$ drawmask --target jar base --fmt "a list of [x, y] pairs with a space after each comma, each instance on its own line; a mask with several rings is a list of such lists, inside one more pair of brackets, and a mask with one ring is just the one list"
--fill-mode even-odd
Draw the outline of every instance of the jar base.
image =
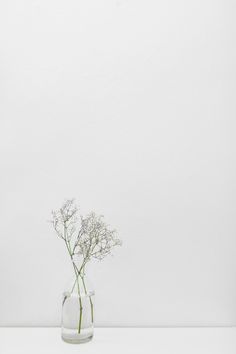
[[77, 329], [74, 329], [62, 328], [62, 332], [61, 334], [62, 340], [68, 343], [75, 344], [85, 343], [91, 341], [93, 337], [93, 328], [90, 327], [88, 328], [81, 329], [81, 334], [80, 332], [79, 334]]
[[91, 341], [93, 339], [93, 335], [89, 336], [91, 337], [81, 338], [70, 338], [61, 336], [62, 340], [67, 343], [74, 344], [81, 344]]

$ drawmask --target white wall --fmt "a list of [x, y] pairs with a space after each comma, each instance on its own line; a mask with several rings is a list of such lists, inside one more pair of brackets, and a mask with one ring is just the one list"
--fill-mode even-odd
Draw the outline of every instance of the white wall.
[[59, 207], [64, 198], [76, 197], [83, 213], [93, 210], [105, 214], [107, 221], [118, 229], [125, 245], [115, 252], [115, 257], [93, 265], [89, 270], [96, 289], [96, 325], [142, 326], [181, 325], [236, 325], [236, 245], [235, 134], [236, 44], [235, 4], [233, 0], [167, 1], [145, 0], [68, 0], [9, 0], [0, 2], [0, 76], [1, 117], [0, 232], [0, 325], [59, 325], [60, 315], [61, 291], [72, 270], [63, 244], [54, 234], [46, 221], [50, 216], [50, 209]]

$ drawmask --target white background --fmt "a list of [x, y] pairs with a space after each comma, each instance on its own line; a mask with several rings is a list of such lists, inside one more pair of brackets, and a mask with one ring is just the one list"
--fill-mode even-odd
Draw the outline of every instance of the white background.
[[235, 129], [236, 49], [235, 1], [229, 0], [146, 0], [63, 0], [9, 0], [0, 2], [0, 114], [1, 118], [0, 231], [0, 325], [60, 325], [61, 294], [65, 282], [72, 272], [64, 245], [57, 239], [48, 223], [51, 209], [59, 207], [65, 198], [77, 197], [83, 214], [93, 210], [106, 216], [106, 220], [118, 230], [124, 244], [114, 252], [114, 257], [92, 265], [89, 272], [96, 290], [96, 325], [104, 326], [236, 325], [236, 250]]

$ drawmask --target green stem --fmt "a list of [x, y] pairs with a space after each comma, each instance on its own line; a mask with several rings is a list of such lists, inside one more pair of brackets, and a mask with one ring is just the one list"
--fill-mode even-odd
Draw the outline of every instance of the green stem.
[[[89, 294], [89, 298], [91, 310], [91, 321], [93, 324], [94, 320], [94, 317], [93, 304], [92, 300], [90, 295]], [[84, 279], [84, 276], [81, 276], [82, 281], [85, 293], [87, 296], [87, 290]]]
[[73, 286], [71, 290], [71, 294], [72, 293], [75, 287], [77, 281], [77, 277], [74, 282]]
[[80, 312], [79, 320], [78, 331], [79, 335], [81, 331], [82, 319], [82, 313], [83, 311], [82, 302], [80, 288], [79, 282], [79, 278], [80, 274], [79, 275], [78, 269], [74, 263], [72, 259], [72, 261], [73, 265], [76, 276], [77, 284], [78, 294], [79, 298]]
[[79, 285], [79, 279], [77, 280], [78, 288], [79, 301], [80, 307], [80, 314], [79, 321], [78, 332], [80, 335], [81, 330], [82, 318], [82, 312], [83, 310], [81, 297]]
[[74, 262], [73, 259], [71, 251], [70, 242], [65, 239], [66, 246], [72, 262], [74, 270], [76, 277], [78, 293], [79, 299], [80, 313], [79, 320], [78, 331], [79, 335], [81, 331], [82, 319], [82, 313], [83, 311], [82, 302], [80, 290], [79, 279], [80, 274], [79, 271]]

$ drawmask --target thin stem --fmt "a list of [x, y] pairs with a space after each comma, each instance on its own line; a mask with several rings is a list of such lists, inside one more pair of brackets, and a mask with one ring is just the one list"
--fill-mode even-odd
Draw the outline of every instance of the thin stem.
[[79, 280], [77, 277], [78, 291], [79, 298], [80, 310], [80, 314], [79, 321], [78, 332], [80, 335], [81, 330], [82, 318], [82, 310], [83, 310], [81, 297], [79, 284]]
[[73, 286], [71, 290], [71, 294], [72, 293], [75, 287], [77, 280], [77, 276], [74, 282]]
[[83, 311], [82, 302], [80, 289], [79, 280], [79, 275], [80, 277], [78, 270], [78, 269], [73, 261], [72, 259], [72, 261], [73, 265], [76, 276], [77, 284], [78, 294], [79, 298], [80, 312], [79, 320], [78, 331], [79, 335], [81, 331], [82, 317], [82, 313]]
[[[80, 314], [79, 319], [78, 332], [80, 335], [81, 330], [82, 320], [82, 312], [83, 310], [81, 296], [80, 290], [79, 279], [80, 274], [78, 269], [73, 260], [70, 244], [65, 237], [65, 241], [67, 249], [71, 259], [75, 273], [77, 282], [78, 296], [79, 296]], [[66, 236], [66, 227], [65, 229], [65, 236]]]
[[[93, 304], [90, 294], [89, 296], [91, 311], [91, 321], [93, 324], [94, 320], [94, 317]], [[87, 296], [87, 289], [85, 283], [84, 276], [81, 276], [82, 281], [85, 293]]]

